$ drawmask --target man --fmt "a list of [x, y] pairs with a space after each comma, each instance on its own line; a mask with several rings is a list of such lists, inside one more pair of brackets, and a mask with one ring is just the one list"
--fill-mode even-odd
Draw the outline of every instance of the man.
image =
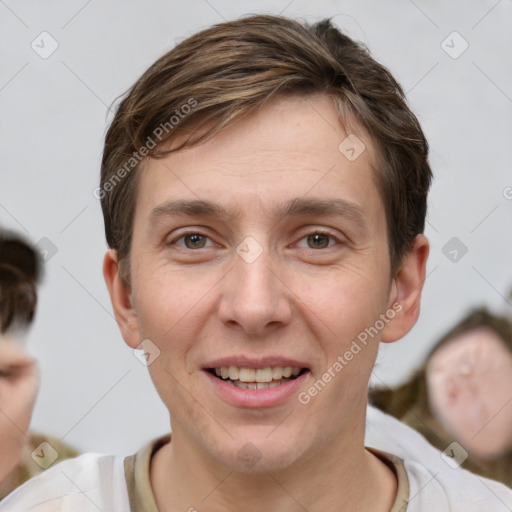
[[37, 304], [37, 286], [40, 279], [41, 270], [38, 255], [29, 243], [13, 234], [2, 232], [0, 236], [0, 500], [30, 478], [43, 471], [42, 465], [37, 463], [34, 453], [40, 454], [48, 441], [57, 452], [60, 460], [76, 456], [77, 452], [60, 441], [52, 437], [28, 431], [37, 393], [39, 388], [39, 372], [35, 361], [23, 346], [25, 338], [33, 323]]
[[13, 510], [229, 511], [233, 510], [328, 511], [511, 510], [512, 492], [505, 487], [449, 467], [424, 439], [399, 423], [372, 410], [365, 439], [368, 382], [380, 341], [393, 342], [407, 333], [417, 320], [429, 246], [423, 231], [431, 172], [427, 160], [428, 147], [417, 121], [405, 103], [401, 89], [389, 72], [327, 21], [311, 27], [280, 17], [257, 16], [216, 26], [187, 39], [152, 65], [122, 100], [106, 137], [100, 189], [109, 249], [103, 269], [118, 324], [128, 346], [145, 350], [151, 378], [170, 414], [173, 435], [154, 442], [128, 459], [88, 455], [58, 466], [27, 485], [5, 503]]
[[21, 240], [1, 232], [0, 237], [0, 499], [15, 487], [14, 475], [19, 476], [17, 470], [27, 443], [29, 425], [39, 385], [39, 377], [36, 363], [22, 346], [22, 340], [32, 322], [36, 307], [37, 297], [36, 286], [39, 274], [39, 267], [36, 252]]

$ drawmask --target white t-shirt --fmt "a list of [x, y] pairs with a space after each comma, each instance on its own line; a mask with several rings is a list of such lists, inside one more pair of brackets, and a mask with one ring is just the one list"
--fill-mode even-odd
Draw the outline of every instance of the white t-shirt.
[[[398, 494], [391, 512], [512, 512], [512, 489], [493, 481], [472, 474], [456, 466], [462, 454], [456, 444], [448, 448], [447, 452], [451, 457], [444, 456], [415, 431], [391, 417], [369, 406], [368, 411], [365, 445], [369, 448], [379, 451], [381, 456], [392, 455], [387, 457], [398, 476]], [[113, 512], [157, 512], [149, 481], [149, 461], [158, 443], [153, 443], [137, 454], [128, 458], [93, 454], [88, 454], [60, 463], [29, 481], [0, 503], [0, 512]]]

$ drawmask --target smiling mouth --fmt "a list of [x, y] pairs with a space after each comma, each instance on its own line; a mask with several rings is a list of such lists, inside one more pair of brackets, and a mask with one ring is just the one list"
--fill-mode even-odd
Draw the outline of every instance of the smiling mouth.
[[216, 377], [236, 387], [246, 389], [265, 389], [275, 387], [295, 379], [309, 370], [305, 368], [292, 367], [290, 366], [284, 367], [280, 366], [260, 368], [246, 368], [234, 366], [224, 366], [219, 368], [209, 368], [208, 371]]

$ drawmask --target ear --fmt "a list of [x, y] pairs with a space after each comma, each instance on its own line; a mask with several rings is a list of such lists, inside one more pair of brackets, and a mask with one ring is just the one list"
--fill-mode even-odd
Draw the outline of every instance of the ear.
[[141, 341], [137, 316], [132, 304], [130, 288], [124, 282], [120, 277], [117, 256], [117, 251], [111, 249], [106, 252], [103, 264], [103, 274], [109, 293], [116, 320], [126, 343], [133, 349], [137, 348]]
[[387, 324], [381, 333], [381, 341], [387, 343], [399, 340], [409, 332], [417, 321], [419, 315], [421, 295], [426, 273], [426, 266], [429, 250], [429, 244], [427, 238], [420, 233], [415, 239], [413, 248], [404, 256], [400, 267], [391, 285], [388, 304], [388, 310], [396, 313], [392, 320]]

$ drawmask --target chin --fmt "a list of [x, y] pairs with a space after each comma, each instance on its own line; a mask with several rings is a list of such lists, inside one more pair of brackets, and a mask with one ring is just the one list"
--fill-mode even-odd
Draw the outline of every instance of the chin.
[[269, 430], [265, 428], [265, 433], [258, 435], [241, 435], [232, 440], [221, 453], [217, 452], [215, 456], [221, 463], [233, 471], [245, 473], [253, 473], [284, 470], [296, 463], [304, 454], [304, 443], [299, 442], [299, 436], [291, 436], [289, 431], [284, 431], [281, 436], [275, 433], [269, 434]]

